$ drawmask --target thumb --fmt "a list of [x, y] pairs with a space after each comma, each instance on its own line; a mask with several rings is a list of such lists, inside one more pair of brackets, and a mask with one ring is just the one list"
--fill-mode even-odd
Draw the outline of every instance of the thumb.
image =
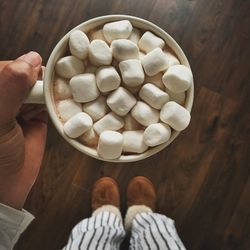
[[4, 67], [0, 73], [0, 125], [11, 123], [15, 118], [17, 114], [19, 109], [26, 98], [31, 88], [37, 80], [38, 76], [41, 66], [42, 60], [39, 54], [35, 52], [30, 52], [24, 55], [13, 61], [9, 63]]

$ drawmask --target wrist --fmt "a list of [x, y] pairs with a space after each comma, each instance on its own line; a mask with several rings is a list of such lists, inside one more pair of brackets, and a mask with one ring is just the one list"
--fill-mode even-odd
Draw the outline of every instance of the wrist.
[[0, 187], [1, 191], [0, 192], [0, 203], [1, 203], [10, 207], [20, 210], [23, 208], [25, 201], [27, 197], [27, 195], [24, 195], [23, 192], [18, 191], [23, 189], [19, 189], [15, 187], [17, 186], [14, 186], [9, 189], [8, 187], [8, 190], [5, 190], [5, 188]]
[[0, 144], [3, 140], [4, 141], [9, 138], [11, 133], [12, 133], [16, 126], [16, 120], [12, 120], [10, 121], [0, 122]]
[[23, 184], [20, 180], [22, 175], [22, 168], [24, 160], [24, 148], [23, 135], [20, 128], [16, 122], [11, 122], [0, 126], [0, 202], [4, 204], [17, 209], [21, 209], [23, 207], [27, 194], [21, 190], [26, 190], [26, 188], [22, 188]]
[[25, 148], [23, 134], [21, 129], [18, 124], [15, 122], [14, 123], [10, 123], [6, 126], [0, 126], [0, 178], [4, 180], [4, 178], [9, 179], [5, 177], [8, 177], [16, 174], [23, 164], [24, 160], [24, 154]]

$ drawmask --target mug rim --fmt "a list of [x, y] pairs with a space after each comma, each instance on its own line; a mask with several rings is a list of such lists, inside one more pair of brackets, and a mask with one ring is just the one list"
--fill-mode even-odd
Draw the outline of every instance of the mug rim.
[[[110, 160], [101, 158], [97, 153], [97, 150], [93, 148], [87, 146], [74, 139], [72, 139], [66, 136], [63, 131], [63, 126], [56, 112], [54, 105], [53, 93], [51, 91], [52, 84], [52, 80], [54, 76], [54, 67], [56, 55], [61, 51], [66, 48], [69, 36], [74, 30], [82, 30], [87, 27], [91, 26], [92, 24], [96, 24], [95, 28], [108, 22], [117, 21], [125, 19], [131, 21], [132, 24], [136, 23], [144, 26], [144, 30], [149, 30], [153, 31], [156, 35], [160, 36], [170, 48], [174, 51], [181, 62], [181, 64], [185, 65], [191, 69], [190, 65], [187, 58], [185, 54], [181, 48], [178, 44], [168, 33], [158, 26], [151, 22], [141, 18], [135, 16], [125, 15], [106, 15], [93, 18], [81, 23], [72, 29], [63, 36], [56, 45], [50, 55], [46, 65], [44, 80], [44, 90], [45, 102], [52, 122], [56, 129], [63, 138], [75, 148], [81, 152], [99, 160], [110, 162], [132, 162], [142, 160], [147, 158], [157, 153], [162, 150], [166, 147], [173, 142], [180, 133], [177, 131], [173, 131], [170, 138], [167, 142], [151, 148], [140, 154], [121, 155], [118, 159], [114, 159]], [[191, 86], [186, 93], [186, 98], [184, 107], [190, 112], [192, 108], [194, 95], [194, 82]], [[97, 25], [100, 21], [102, 24]], [[132, 26], [137, 27], [136, 24]]]

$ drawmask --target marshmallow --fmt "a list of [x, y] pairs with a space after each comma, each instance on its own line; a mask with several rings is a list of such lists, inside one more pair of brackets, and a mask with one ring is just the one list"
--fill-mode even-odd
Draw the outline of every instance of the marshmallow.
[[98, 144], [99, 137], [96, 132], [95, 132], [93, 128], [91, 128], [88, 130], [79, 138], [81, 142], [82, 142], [86, 145], [90, 147], [96, 147]]
[[72, 92], [73, 98], [75, 101], [84, 103], [87, 102], [95, 100], [99, 95], [100, 94], [98, 89], [96, 85], [95, 75], [90, 73], [84, 73], [86, 74], [81, 74], [73, 77], [70, 81], [70, 87]]
[[168, 101], [169, 101], [169, 97], [167, 93], [161, 90], [153, 84], [149, 83], [146, 83], [141, 89], [139, 93], [140, 98], [150, 105], [152, 107], [156, 109], [161, 109], [162, 106]]
[[64, 78], [71, 78], [76, 75], [84, 72], [84, 66], [83, 62], [74, 56], [65, 56], [67, 57], [60, 58], [57, 62], [55, 66], [56, 73], [60, 76]]
[[96, 100], [83, 104], [83, 111], [90, 115], [94, 122], [95, 121], [96, 121], [103, 117], [108, 111], [109, 109], [106, 103], [106, 98], [102, 96], [99, 96]]
[[106, 41], [104, 35], [103, 34], [103, 30], [101, 29], [94, 31], [91, 33], [90, 34], [90, 38], [91, 42], [93, 40], [97, 40], [95, 39]]
[[143, 137], [144, 142], [147, 146], [152, 147], [159, 145], [168, 141], [171, 135], [171, 128], [166, 124], [160, 123], [157, 123], [149, 125], [146, 129], [145, 129]]
[[166, 56], [168, 64], [168, 68], [174, 65], [179, 65], [180, 63], [179, 59], [171, 52], [169, 50], [165, 50], [167, 51], [164, 51], [164, 53]]
[[83, 112], [80, 112], [69, 119], [64, 125], [64, 132], [68, 137], [72, 138], [76, 138], [78, 137], [91, 128], [93, 124], [93, 122], [90, 116], [87, 114]]
[[103, 131], [108, 130], [117, 130], [121, 129], [124, 125], [124, 123], [123, 119], [115, 114], [116, 113], [111, 112], [109, 113], [96, 122], [95, 122], [93, 126], [95, 131], [100, 135]]
[[133, 28], [131, 24], [128, 20], [121, 20], [123, 21], [118, 21], [105, 24], [103, 27], [103, 33], [106, 40], [110, 43], [114, 40], [116, 39], [120, 39], [124, 38], [125, 39], [129, 37]]
[[172, 101], [174, 101], [179, 104], [183, 106], [185, 104], [185, 100], [186, 96], [185, 92], [175, 93], [166, 88], [166, 92], [167, 92], [169, 96], [169, 100]]
[[98, 40], [92, 40], [89, 46], [89, 59], [91, 63], [98, 66], [103, 65], [110, 65], [112, 61], [112, 52], [108, 45], [107, 45], [105, 41], [96, 39]]
[[139, 130], [135, 131], [124, 131], [123, 134], [123, 150], [124, 152], [137, 153], [142, 153], [148, 149], [148, 146], [144, 143], [143, 139], [143, 135], [144, 131], [142, 130]]
[[175, 93], [178, 93], [186, 91], [188, 89], [189, 89], [193, 82], [193, 76], [191, 70], [187, 67], [183, 65], [173, 65], [175, 66], [171, 66], [164, 74], [162, 78], [162, 80], [166, 87], [171, 91]]
[[165, 44], [164, 40], [158, 37], [151, 32], [150, 31], [146, 31], [142, 36], [139, 41], [138, 44], [140, 49], [145, 52], [147, 53], [155, 49], [156, 48], [163, 48]]
[[146, 54], [140, 51], [139, 52], [139, 56], [140, 62], [142, 59]]
[[92, 65], [87, 65], [85, 69], [85, 73], [91, 73], [96, 74], [96, 73], [98, 69], [96, 66]]
[[96, 75], [96, 79], [97, 85], [100, 91], [103, 92], [107, 92], [115, 89], [118, 88], [121, 82], [120, 76], [119, 75], [115, 68], [111, 66], [106, 66], [108, 67], [103, 67], [98, 70]]
[[120, 39], [112, 41], [111, 46], [113, 56], [116, 60], [121, 61], [127, 60], [130, 59], [138, 59], [139, 57], [139, 49], [136, 44], [129, 40], [125, 39]]
[[132, 108], [136, 103], [136, 99], [129, 91], [122, 87], [120, 87], [117, 89], [108, 96], [107, 101], [108, 106], [112, 109], [111, 110], [120, 116], [125, 116]]
[[189, 111], [177, 103], [173, 101], [170, 101], [163, 106], [160, 113], [160, 120], [167, 124], [171, 127], [177, 131], [181, 131], [185, 129], [189, 124], [191, 116], [190, 115]]
[[132, 87], [128, 86], [125, 84], [122, 85], [131, 93], [135, 95], [138, 95], [139, 90], [140, 92], [141, 86], [140, 84], [140, 86]]
[[101, 133], [98, 144], [97, 151], [99, 155], [100, 156], [105, 159], [115, 159], [120, 157], [122, 152], [123, 142], [123, 136], [121, 133], [113, 131], [105, 131]]
[[147, 104], [139, 100], [133, 108], [131, 112], [132, 115], [135, 120], [144, 126], [148, 126], [153, 123], [157, 123], [159, 120], [159, 111], [151, 107]]
[[140, 30], [136, 28], [133, 28], [133, 29], [130, 36], [127, 38], [136, 44], [137, 46], [139, 39], [140, 41], [141, 34]]
[[164, 70], [168, 67], [168, 63], [166, 57], [166, 56], [160, 48], [157, 48], [151, 51], [143, 57], [141, 61], [144, 69], [147, 75], [151, 76], [155, 75], [160, 72]]
[[83, 32], [79, 30], [75, 30], [70, 34], [69, 41], [69, 48], [72, 55], [82, 60], [86, 58], [88, 54], [89, 40], [86, 34]]
[[147, 76], [146, 74], [145, 78], [145, 82], [147, 82], [151, 83], [155, 85], [159, 88], [163, 90], [165, 90], [165, 86], [162, 81], [162, 76], [163, 74], [161, 73], [159, 73], [153, 76]]
[[119, 67], [121, 72], [122, 78], [124, 82], [127, 85], [133, 87], [135, 87], [142, 84], [144, 80], [144, 74], [142, 66], [140, 61], [136, 59], [128, 59], [130, 60], [126, 60], [119, 63]]
[[80, 112], [82, 112], [82, 108], [81, 104], [75, 102], [74, 100], [70, 99], [65, 99], [67, 100], [62, 100], [57, 103], [56, 105], [58, 114], [62, 121], [65, 122], [69, 119], [75, 115]]
[[70, 98], [71, 97], [72, 97], [71, 91], [69, 85], [68, 80], [62, 78], [58, 78], [55, 80], [54, 87], [54, 93], [55, 99], [61, 99], [61, 100]]
[[142, 126], [134, 119], [130, 113], [128, 114], [124, 117], [124, 125], [123, 129], [126, 130], [140, 130]]

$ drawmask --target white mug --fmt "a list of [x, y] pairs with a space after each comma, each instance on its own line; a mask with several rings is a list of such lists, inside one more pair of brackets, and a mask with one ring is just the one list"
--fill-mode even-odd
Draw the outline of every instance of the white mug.
[[[143, 153], [139, 154], [123, 155], [119, 158], [114, 160], [106, 160], [100, 157], [95, 149], [84, 145], [76, 140], [70, 138], [65, 135], [63, 131], [63, 126], [57, 114], [53, 94], [53, 79], [55, 71], [55, 65], [59, 58], [64, 57], [67, 47], [70, 33], [75, 30], [81, 30], [86, 33], [95, 28], [103, 25], [106, 23], [119, 20], [129, 20], [133, 26], [143, 30], [151, 31], [163, 39], [166, 43], [176, 54], [182, 64], [190, 68], [189, 63], [183, 51], [173, 38], [163, 30], [154, 24], [141, 18], [125, 15], [108, 15], [91, 19], [79, 25], [67, 33], [58, 43], [53, 50], [48, 60], [46, 67], [43, 81], [38, 81], [31, 91], [29, 96], [26, 101], [26, 103], [45, 103], [51, 119], [54, 125], [63, 138], [74, 147], [80, 151], [90, 156], [100, 160], [115, 162], [131, 162], [141, 160], [153, 155], [160, 151], [167, 146], [178, 136], [180, 132], [174, 131], [169, 140], [165, 143], [149, 149]], [[193, 83], [192, 85], [186, 94], [186, 98], [184, 106], [190, 113], [193, 105], [194, 89]]]

